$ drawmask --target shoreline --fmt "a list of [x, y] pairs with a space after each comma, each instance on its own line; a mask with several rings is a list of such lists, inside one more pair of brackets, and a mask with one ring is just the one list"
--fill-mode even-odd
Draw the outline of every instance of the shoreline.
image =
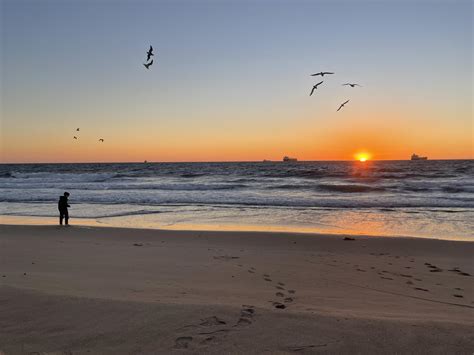
[[[103, 228], [154, 231], [202, 232], [217, 233], [244, 233], [281, 234], [315, 236], [330, 236], [339, 237], [344, 236], [374, 238], [394, 238], [415, 239], [432, 240], [451, 241], [472, 243], [474, 240], [464, 239], [460, 237], [431, 237], [406, 235], [353, 233], [346, 231], [342, 231], [338, 233], [321, 231], [317, 231], [313, 228], [296, 227], [292, 226], [288, 227], [274, 226], [250, 225], [226, 225], [182, 224], [171, 227], [161, 226], [143, 226], [139, 227], [133, 226], [124, 226], [104, 223], [92, 218], [87, 218], [76, 217], [69, 226], [73, 227]], [[26, 216], [0, 215], [0, 226], [12, 226], [59, 227], [58, 223], [58, 218], [54, 217]]]
[[357, 236], [352, 240], [343, 240], [345, 236], [289, 233], [258, 232], [186, 231], [76, 226], [24, 226], [0, 225], [0, 291], [2, 295], [0, 306], [0, 350], [8, 354], [21, 354], [25, 352], [72, 352], [76, 354], [169, 353], [178, 349], [190, 350], [194, 353], [281, 353], [325, 351], [335, 353], [470, 353], [474, 347], [474, 286], [473, 243], [435, 239]]

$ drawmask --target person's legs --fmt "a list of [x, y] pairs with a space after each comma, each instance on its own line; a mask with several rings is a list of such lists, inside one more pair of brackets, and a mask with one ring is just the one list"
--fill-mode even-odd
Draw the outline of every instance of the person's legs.
[[64, 212], [65, 220], [65, 225], [68, 225], [69, 215], [68, 216], [68, 212], [67, 208]]
[[59, 224], [61, 225], [63, 224], [63, 220], [64, 216], [63, 211], [59, 211], [60, 213], [59, 220]]

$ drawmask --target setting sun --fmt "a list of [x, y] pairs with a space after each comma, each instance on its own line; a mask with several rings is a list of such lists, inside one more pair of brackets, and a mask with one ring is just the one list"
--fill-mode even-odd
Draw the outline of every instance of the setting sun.
[[363, 152], [365, 153], [359, 153], [355, 154], [355, 159], [360, 161], [361, 162], [365, 162], [370, 159], [370, 154]]

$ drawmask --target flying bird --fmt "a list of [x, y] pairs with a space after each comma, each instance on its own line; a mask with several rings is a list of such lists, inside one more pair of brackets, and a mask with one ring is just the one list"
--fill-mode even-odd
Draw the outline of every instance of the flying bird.
[[77, 137], [75, 136], [72, 138], [77, 140]]
[[80, 131], [80, 128], [77, 128], [76, 131]]
[[153, 64], [153, 60], [152, 58], [151, 62], [150, 62], [146, 64], [142, 64], [147, 68], [145, 69], [149, 69], [149, 67]]
[[338, 109], [336, 110], [338, 111], [343, 107], [345, 107], [343, 106], [349, 102], [349, 100], [346, 101], [340, 105]]
[[344, 83], [346, 84], [342, 84], [342, 86], [349, 86], [353, 87], [358, 86], [362, 86], [356, 83]]
[[317, 89], [318, 86], [324, 82], [322, 81], [320, 82], [313, 86], [313, 87], [309, 96], [313, 96], [312, 95], [315, 89]]
[[320, 73], [311, 74], [311, 76], [316, 76], [321, 75], [323, 77], [324, 75], [335, 74], [332, 72], [318, 72]]
[[104, 142], [104, 139], [100, 138], [102, 139], [99, 139], [99, 141]]
[[150, 47], [147, 53], [147, 61], [149, 61], [151, 57], [152, 56], [153, 56], [155, 55], [151, 52], [153, 52], [153, 48], [150, 44]]

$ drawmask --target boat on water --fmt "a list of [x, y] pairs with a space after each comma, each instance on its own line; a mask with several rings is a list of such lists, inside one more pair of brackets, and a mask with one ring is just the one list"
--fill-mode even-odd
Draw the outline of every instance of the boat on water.
[[283, 158], [283, 162], [297, 162], [297, 158], [293, 158], [286, 156]]
[[425, 156], [426, 157], [419, 156], [416, 154], [412, 154], [411, 159], [412, 160], [427, 160], [429, 159]]

